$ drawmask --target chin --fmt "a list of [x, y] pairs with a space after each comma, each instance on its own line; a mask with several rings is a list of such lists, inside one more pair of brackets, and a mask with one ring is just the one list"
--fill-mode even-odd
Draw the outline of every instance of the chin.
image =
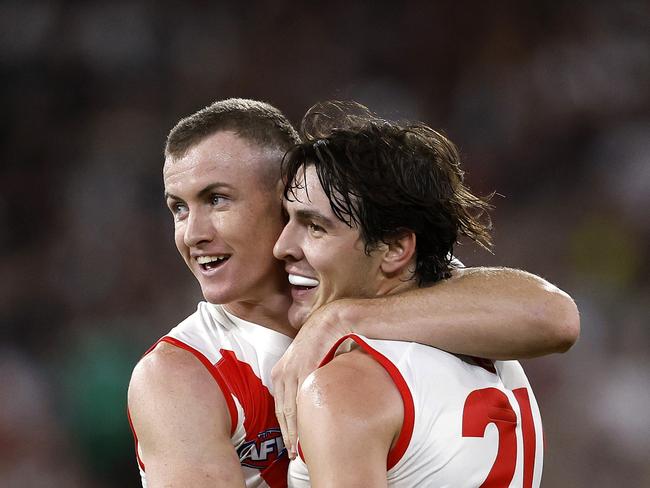
[[227, 290], [217, 290], [206, 288], [208, 289], [202, 289], [203, 296], [206, 301], [212, 304], [226, 304], [235, 300]]
[[288, 313], [288, 317], [290, 324], [294, 329], [299, 330], [302, 326], [307, 320], [309, 315], [309, 311], [303, 306], [292, 304], [290, 308]]

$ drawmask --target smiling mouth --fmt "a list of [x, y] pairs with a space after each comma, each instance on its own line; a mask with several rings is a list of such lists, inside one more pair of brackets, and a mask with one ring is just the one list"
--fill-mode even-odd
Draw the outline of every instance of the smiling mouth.
[[289, 282], [292, 286], [294, 288], [298, 290], [309, 290], [314, 288], [319, 285], [319, 281], [315, 279], [293, 274], [288, 275]]
[[201, 256], [195, 259], [203, 271], [207, 271], [215, 269], [222, 265], [230, 258], [229, 254], [224, 256]]

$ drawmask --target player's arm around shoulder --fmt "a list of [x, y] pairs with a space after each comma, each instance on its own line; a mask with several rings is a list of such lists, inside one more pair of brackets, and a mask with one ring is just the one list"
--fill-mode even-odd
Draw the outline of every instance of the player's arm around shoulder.
[[404, 410], [400, 394], [387, 372], [367, 354], [359, 350], [337, 356], [328, 364], [312, 373], [303, 383], [298, 396], [298, 430], [300, 446], [309, 470], [312, 486], [316, 488], [344, 487], [387, 487], [386, 473], [388, 452], [400, 433]]
[[243, 487], [244, 483], [238, 456], [230, 441], [231, 420], [225, 399], [211, 375], [191, 353], [162, 342], [138, 363], [133, 372], [128, 393], [128, 406], [133, 428], [137, 436], [149, 488], [167, 487]]

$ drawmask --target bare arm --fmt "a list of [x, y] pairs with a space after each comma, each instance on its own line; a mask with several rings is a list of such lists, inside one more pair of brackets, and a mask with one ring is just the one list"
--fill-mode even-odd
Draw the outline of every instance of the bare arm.
[[214, 487], [243, 488], [244, 482], [238, 456], [230, 441], [230, 418], [225, 400], [211, 376], [190, 353], [163, 343], [141, 360], [134, 370], [129, 387], [128, 400], [131, 418], [141, 450], [141, 457], [146, 469], [148, 488]]
[[567, 294], [541, 278], [523, 271], [504, 268], [467, 268], [455, 271], [454, 276], [427, 288], [422, 288], [401, 294], [366, 300], [343, 300], [338, 304], [333, 301], [334, 315], [343, 326], [370, 337], [418, 342], [456, 353], [496, 359], [520, 359], [567, 351], [577, 341], [580, 326], [578, 312], [574, 302]]
[[383, 368], [363, 352], [355, 351], [337, 357], [326, 366], [314, 372], [305, 382], [300, 392], [298, 402], [301, 449], [308, 465], [312, 488], [336, 488], [341, 487], [378, 488], [387, 486], [386, 471], [388, 453], [401, 428], [403, 413], [402, 401], [396, 388]]
[[285, 393], [275, 402], [286, 407], [278, 410], [289, 412], [281, 426], [286, 425], [285, 440], [291, 456], [296, 437], [295, 408], [295, 395], [304, 378], [314, 370], [331, 345], [341, 336], [353, 332], [376, 338], [412, 341], [430, 345], [455, 353], [498, 359], [520, 359], [567, 351], [578, 338], [580, 326], [578, 311], [572, 299], [564, 292], [541, 278], [523, 271], [504, 268], [467, 268], [455, 271], [454, 277], [429, 287], [394, 295], [370, 299], [344, 299], [331, 302], [314, 313], [301, 329], [291, 346], [273, 370], [273, 379], [276, 390]]

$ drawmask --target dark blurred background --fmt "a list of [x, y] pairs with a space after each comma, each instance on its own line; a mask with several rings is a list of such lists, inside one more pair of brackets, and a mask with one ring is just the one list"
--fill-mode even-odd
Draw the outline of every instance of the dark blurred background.
[[172, 238], [172, 222], [163, 204], [161, 175], [163, 139], [176, 121], [217, 99], [238, 96], [270, 101], [296, 122], [312, 103], [328, 98], [357, 99], [387, 117], [418, 119], [443, 130], [462, 148], [469, 185], [479, 193], [498, 192], [494, 214], [496, 247], [494, 256], [462, 246], [457, 253], [467, 264], [521, 267], [544, 277], [573, 295], [582, 313], [582, 337], [570, 353], [524, 362], [543, 411], [547, 449], [543, 487], [650, 486], [650, 343], [649, 320], [650, 148], [650, 7], [647, 1], [513, 1], [329, 2], [83, 1], [1, 0], [0, 5], [0, 219], [0, 333], [0, 485], [4, 487], [136, 487], [139, 482], [124, 406], [131, 368], [150, 344], [194, 309], [200, 291], [176, 254]]

